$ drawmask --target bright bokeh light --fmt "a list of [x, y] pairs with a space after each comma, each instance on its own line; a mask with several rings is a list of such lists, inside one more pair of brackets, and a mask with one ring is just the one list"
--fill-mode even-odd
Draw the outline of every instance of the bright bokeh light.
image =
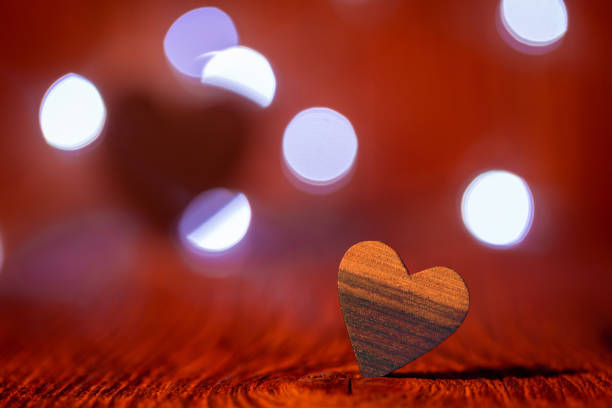
[[164, 39], [164, 51], [170, 63], [182, 74], [195, 78], [200, 78], [203, 68], [208, 60], [202, 56], [214, 51], [219, 51], [238, 44], [238, 35], [233, 22], [227, 14], [215, 7], [203, 7], [186, 12], [174, 22], [168, 31]]
[[44, 137], [48, 144], [56, 148], [64, 150], [77, 150], [90, 144], [99, 136], [103, 128], [106, 116], [106, 109], [100, 93], [90, 81], [79, 75], [70, 73], [57, 80], [46, 92], [41, 103], [39, 115], [40, 126]]
[[219, 188], [208, 191], [197, 196], [189, 205], [185, 211], [179, 223], [179, 234], [181, 239], [191, 249], [203, 253], [217, 253], [230, 249], [243, 239], [249, 227], [251, 218], [251, 208], [245, 194], [232, 192], [228, 190]]
[[468, 230], [478, 239], [488, 244], [496, 246], [510, 246], [518, 243], [524, 238], [530, 228], [533, 216], [533, 201], [531, 193], [525, 181], [519, 177], [507, 171], [494, 170], [483, 173], [474, 179], [465, 191], [462, 201], [462, 218]]
[[561, 39], [566, 32], [568, 27], [568, 17], [566, 8], [563, 0], [502, 0], [500, 10], [502, 23], [509, 34], [517, 41], [528, 46], [541, 47], [550, 45]]
[[297, 177], [299, 181], [312, 185], [329, 185], [337, 182], [349, 173], [355, 161], [358, 148], [358, 140], [352, 125], [348, 119], [339, 113], [329, 108], [315, 107], [302, 111], [291, 120], [284, 133], [282, 145], [283, 156], [286, 164], [293, 175]]
[[263, 107], [269, 106], [273, 100], [276, 88], [276, 79], [271, 66], [266, 58], [255, 50], [242, 46], [235, 46], [222, 51], [214, 52], [202, 70], [201, 80], [203, 84], [212, 85], [226, 89], [241, 95], [253, 101]]

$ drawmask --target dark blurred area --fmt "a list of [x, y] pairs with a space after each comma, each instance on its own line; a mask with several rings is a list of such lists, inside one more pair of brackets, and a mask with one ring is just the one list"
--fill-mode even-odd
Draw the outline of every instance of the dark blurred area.
[[[610, 135], [612, 5], [606, 1], [565, 1], [571, 25], [559, 46], [545, 55], [524, 55], [504, 42], [496, 25], [497, 2], [394, 2], [323, 0], [303, 2], [212, 1], [49, 2], [38, 1], [2, 3], [0, 86], [0, 234], [3, 251], [0, 280], [0, 378], [15, 389], [32, 374], [41, 384], [74, 371], [92, 384], [101, 379], [131, 385], [129, 372], [150, 374], [159, 383], [215, 382], [232, 375], [238, 378], [329, 369], [357, 373], [337, 298], [337, 266], [346, 249], [361, 240], [381, 240], [395, 247], [412, 273], [439, 264], [460, 271], [470, 290], [470, 311], [464, 325], [445, 343], [411, 367], [422, 371], [541, 365], [553, 370], [610, 369], [612, 237]], [[273, 104], [265, 110], [230, 92], [183, 83], [166, 61], [161, 45], [167, 29], [180, 14], [199, 6], [219, 6], [232, 17], [242, 42], [267, 56], [278, 80]], [[330, 106], [351, 120], [359, 141], [359, 152], [352, 177], [345, 187], [328, 194], [311, 194], [296, 188], [283, 171], [281, 144], [284, 129], [296, 113], [310, 106]], [[460, 206], [463, 192], [475, 175], [491, 169], [504, 169], [520, 175], [530, 186], [536, 206], [531, 230], [519, 245], [506, 249], [494, 249], [476, 241], [463, 225]], [[186, 203], [201, 192], [218, 186], [244, 191], [252, 206], [252, 221], [237, 263], [230, 253], [195, 267], [185, 259], [176, 236], [176, 224]], [[102, 138], [92, 148], [68, 154], [46, 145], [38, 125], [41, 98], [53, 81], [71, 71], [93, 80], [106, 102], [108, 116]], [[210, 278], [206, 268], [229, 269], [229, 278]]]
[[118, 183], [125, 185], [125, 195], [132, 195], [136, 212], [148, 216], [149, 220], [160, 225], [166, 233], [170, 232], [177, 217], [191, 199], [201, 192], [220, 185], [226, 185], [233, 170], [242, 157], [242, 152], [250, 127], [247, 123], [249, 112], [236, 101], [233, 106], [229, 103], [211, 106], [179, 106], [164, 110], [159, 102], [147, 97], [146, 93], [132, 92], [113, 102], [113, 111], [110, 116], [104, 143], [109, 151], [105, 153], [111, 161], [110, 165]]

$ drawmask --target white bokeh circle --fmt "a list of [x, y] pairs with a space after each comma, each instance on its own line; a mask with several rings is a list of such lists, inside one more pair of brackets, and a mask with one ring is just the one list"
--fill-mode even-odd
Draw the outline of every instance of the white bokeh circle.
[[91, 144], [101, 134], [106, 118], [106, 109], [102, 98], [96, 87], [87, 79], [71, 72], [57, 80], [46, 92], [42, 100], [39, 113], [39, 121], [42, 133], [47, 143], [53, 147], [63, 150], [76, 150]]
[[216, 86], [231, 91], [251, 100], [264, 108], [269, 106], [273, 101], [276, 89], [276, 79], [272, 67], [266, 58], [260, 53], [250, 48], [242, 46], [234, 46], [221, 51], [212, 52], [207, 55], [208, 61], [201, 72], [201, 80], [203, 84]]
[[247, 232], [251, 221], [251, 208], [247, 197], [243, 194], [221, 188], [217, 188], [204, 192], [193, 199], [183, 213], [178, 228], [181, 241], [190, 249], [197, 253], [219, 253], [228, 250], [236, 245], [243, 239]]
[[346, 117], [331, 109], [322, 107], [313, 107], [305, 110], [296, 115], [288, 125], [284, 133], [282, 145], [283, 157], [287, 166], [296, 177], [302, 182], [314, 185], [325, 185], [334, 183], [349, 173], [356, 159], [358, 148], [358, 140], [352, 124]]
[[565, 34], [568, 28], [568, 14], [563, 0], [501, 0], [500, 13], [501, 20], [506, 31], [518, 42], [533, 47], [543, 47], [551, 45], [561, 39]]
[[473, 180], [467, 188], [462, 198], [461, 211], [463, 221], [466, 227], [473, 236], [487, 244], [502, 247], [511, 246], [520, 242], [526, 235], [532, 223], [534, 207], [532, 194], [526, 182], [521, 178], [509, 172], [501, 170], [493, 170], [481, 174]]

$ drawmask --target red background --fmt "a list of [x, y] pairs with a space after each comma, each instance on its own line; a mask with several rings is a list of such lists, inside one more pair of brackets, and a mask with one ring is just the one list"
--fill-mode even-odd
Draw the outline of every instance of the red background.
[[[15, 2], [2, 4], [0, 84], [0, 225], [5, 257], [0, 279], [0, 399], [6, 402], [105, 403], [186, 403], [326, 405], [425, 403], [429, 405], [507, 403], [593, 404], [609, 402], [612, 365], [611, 255], [610, 126], [612, 9], [607, 1], [566, 1], [570, 28], [559, 46], [546, 55], [523, 55], [509, 46], [497, 31], [495, 1], [448, 2], [396, 1], [352, 5], [330, 0], [299, 2], [262, 1], [88, 2], [69, 0], [61, 2]], [[441, 264], [461, 272], [471, 292], [470, 312], [463, 326], [446, 343], [403, 369], [401, 378], [365, 380], [359, 376], [339, 309], [336, 283], [337, 265], [349, 245], [362, 240], [383, 240], [396, 249], [412, 272]], [[178, 78], [164, 58], [162, 43], [167, 28], [183, 12], [206, 5], [219, 6], [234, 19], [242, 44], [257, 49], [268, 58], [276, 74], [277, 91], [273, 104], [265, 111], [238, 97], [219, 90], [197, 89]], [[349, 185], [330, 195], [311, 195], [297, 189], [284, 175], [280, 146], [284, 128], [295, 114], [310, 106], [328, 106], [349, 117], [359, 137], [359, 156]], [[524, 177], [534, 194], [535, 216], [531, 231], [520, 245], [504, 251], [486, 247], [471, 237], [461, 222], [459, 199], [474, 176], [490, 169], [505, 169]], [[189, 199], [205, 189], [219, 186], [244, 191], [251, 202], [254, 217], [246, 239], [226, 257], [195, 266], [184, 257], [174, 234], [175, 222]], [[96, 83], [109, 111], [103, 137], [94, 146], [76, 154], [55, 150], [45, 143], [38, 126], [39, 103], [48, 86], [65, 73], [76, 72]], [[223, 280], [207, 276], [219, 270], [234, 275]]]

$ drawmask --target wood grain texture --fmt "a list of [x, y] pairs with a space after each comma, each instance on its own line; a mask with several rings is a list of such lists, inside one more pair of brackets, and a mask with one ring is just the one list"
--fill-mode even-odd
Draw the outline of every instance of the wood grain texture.
[[385, 376], [428, 352], [454, 333], [464, 320], [469, 306], [469, 293], [461, 276], [454, 271], [444, 267], [435, 267], [410, 275], [396, 252], [385, 243], [374, 241], [365, 241], [353, 245], [345, 254], [340, 264], [338, 275], [338, 292], [344, 319], [360, 370], [364, 377]]
[[[122, 296], [110, 293], [111, 305], [99, 301], [85, 310], [51, 303], [2, 298], [0, 302], [0, 405], [11, 407], [97, 407], [104, 406], [127, 407], [279, 407], [380, 407], [414, 406], [433, 407], [533, 407], [607, 407], [612, 401], [612, 352], [597, 338], [599, 314], [592, 317], [581, 314], [545, 313], [546, 307], [535, 298], [527, 298], [526, 308], [516, 308], [503, 293], [516, 293], [520, 285], [506, 284], [503, 291], [491, 284], [486, 287], [494, 296], [479, 299], [481, 308], [472, 311], [460, 330], [437, 349], [388, 377], [364, 378], [359, 372], [338, 306], [334, 272], [329, 279], [310, 267], [288, 280], [277, 279], [273, 286], [283, 297], [274, 299], [269, 288], [237, 282], [202, 281], [183, 273], [176, 274], [178, 265], [158, 255], [167, 252], [161, 247], [147, 246], [161, 272], [139, 283], [145, 291]], [[282, 275], [282, 271], [259, 268], [255, 271], [266, 277]], [[545, 301], [562, 310], [562, 305], [556, 298], [546, 296]], [[484, 287], [475, 282], [477, 294]], [[535, 313], [540, 319], [525, 318]], [[312, 298], [317, 304], [313, 314]], [[586, 305], [590, 299], [579, 298]]]

